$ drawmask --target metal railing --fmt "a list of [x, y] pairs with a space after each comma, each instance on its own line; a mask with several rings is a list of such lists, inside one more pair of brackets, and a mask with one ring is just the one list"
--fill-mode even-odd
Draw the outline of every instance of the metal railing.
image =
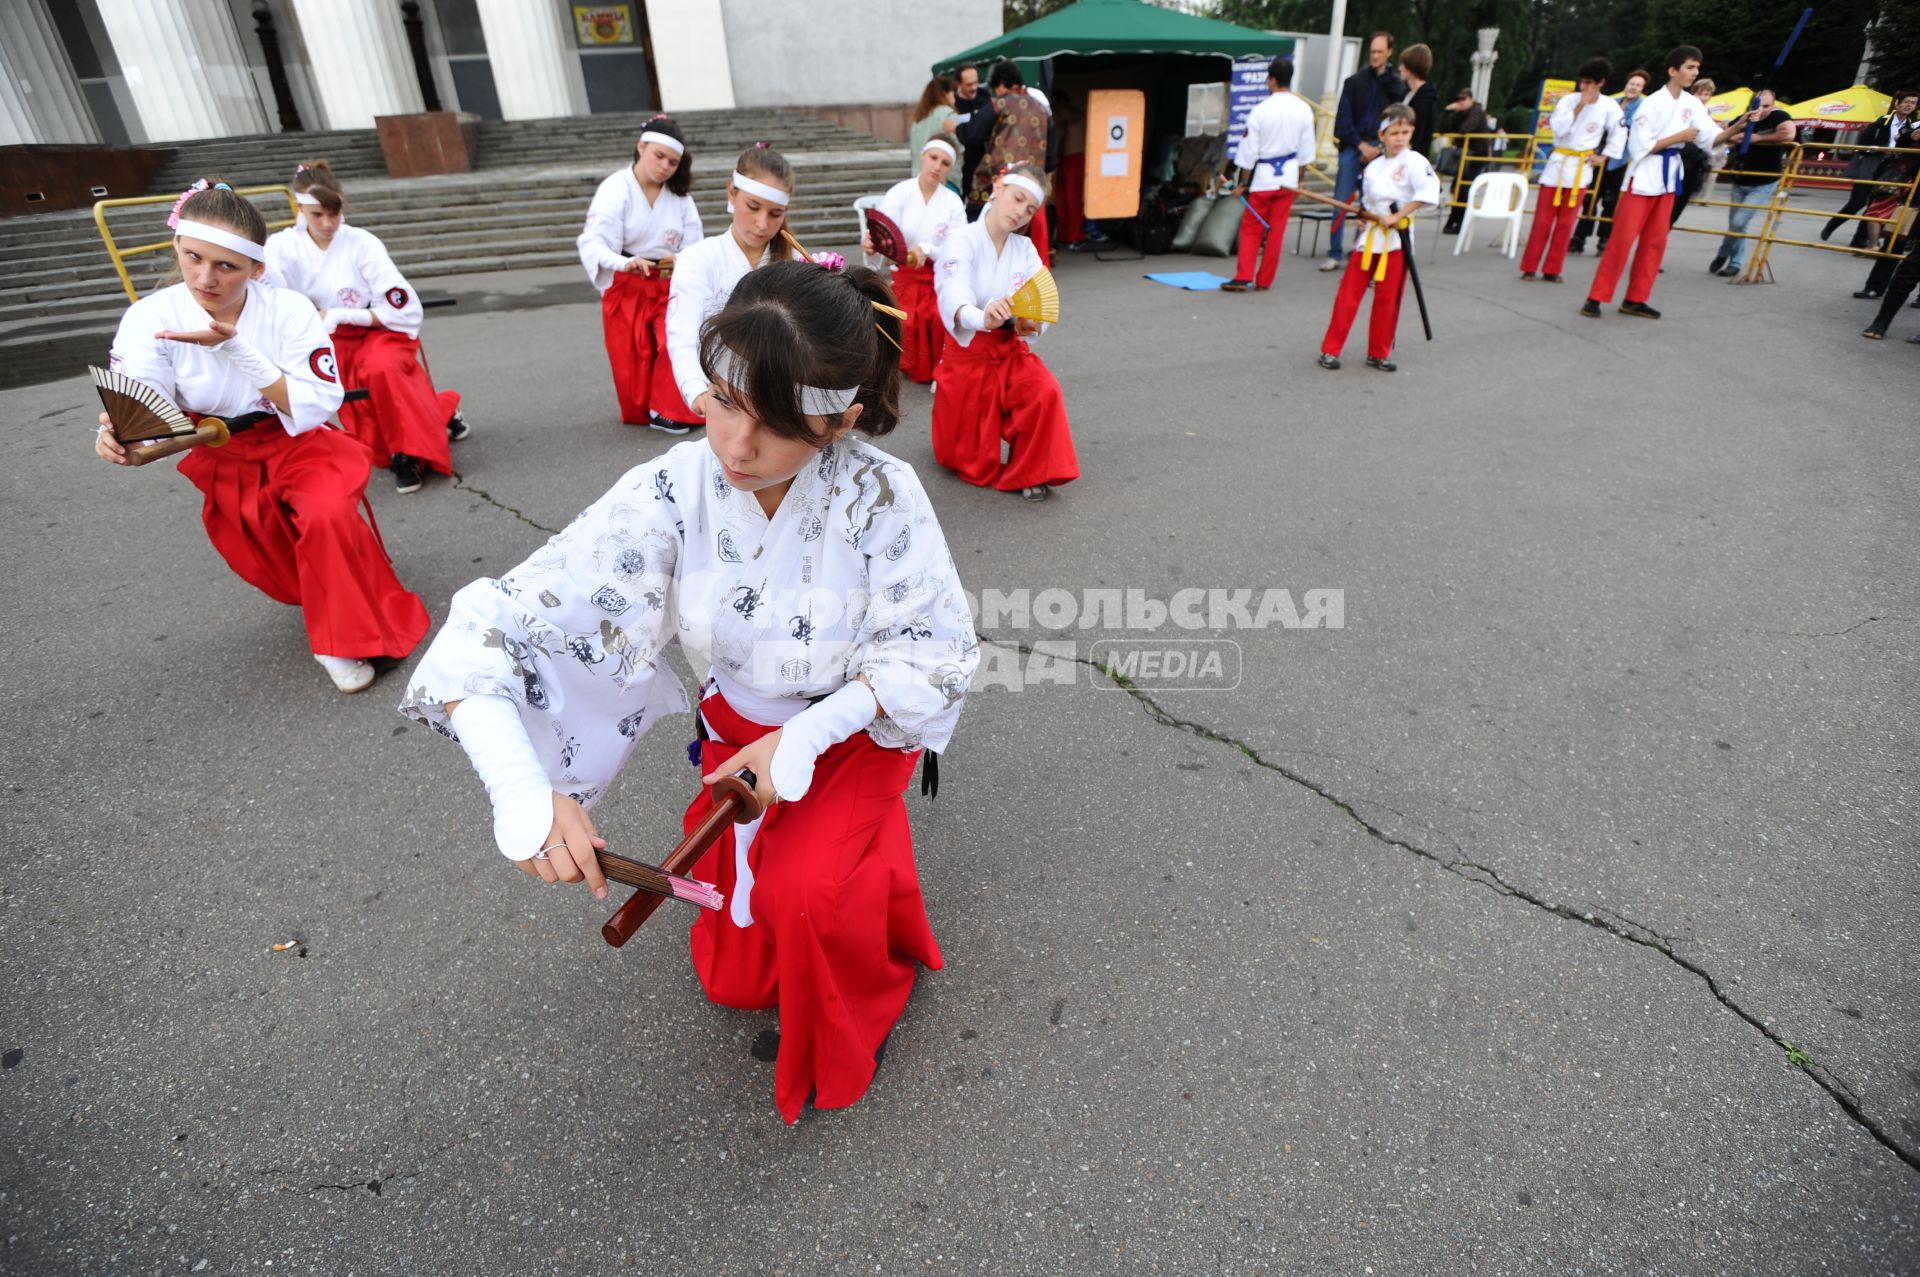
[[[107, 210], [147, 205], [172, 205], [178, 197], [163, 195], [99, 200], [93, 206], [93, 217], [115, 270], [130, 300], [138, 300], [139, 292], [126, 266], [126, 259], [173, 249], [174, 237], [170, 234], [164, 240], [124, 247], [120, 245], [108, 224]], [[235, 188], [234, 193], [246, 197], [277, 194], [285, 195], [291, 215], [284, 221], [269, 221], [267, 225], [269, 232], [292, 224], [299, 213], [292, 189], [284, 185]]]

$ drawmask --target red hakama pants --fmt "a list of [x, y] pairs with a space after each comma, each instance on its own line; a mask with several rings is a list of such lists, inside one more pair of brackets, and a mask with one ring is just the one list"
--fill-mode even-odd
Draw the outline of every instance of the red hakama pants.
[[1397, 328], [1404, 276], [1403, 250], [1375, 254], [1372, 261], [1362, 264], [1366, 255], [1357, 247], [1348, 256], [1348, 263], [1337, 294], [1335, 305], [1322, 346], [1322, 352], [1336, 357], [1340, 355], [1364, 297], [1384, 256], [1385, 272], [1375, 288], [1368, 335], [1368, 356], [1384, 360], [1391, 356]]
[[1051, 253], [1046, 208], [1044, 203], [1036, 209], [1025, 232], [1032, 241], [1043, 265], [1051, 269]]
[[[944, 962], [927, 920], [903, 796], [920, 753], [885, 749], [861, 731], [819, 757], [807, 796], [795, 803], [776, 803], [766, 811], [745, 850], [726, 831], [694, 868], [694, 876], [716, 883], [727, 902], [718, 911], [701, 911], [690, 933], [693, 965], [710, 1001], [744, 1010], [779, 1009], [780, 1041], [775, 1070], [775, 1102], [784, 1121], [794, 1123], [810, 1096], [818, 1109], [849, 1107], [865, 1094], [875, 1071], [875, 1056], [904, 1009], [920, 966], [937, 971]], [[699, 707], [713, 736], [702, 744], [703, 775], [773, 728], [747, 720], [715, 694]], [[684, 830], [690, 832], [712, 807], [704, 788], [686, 811]]]
[[1649, 197], [1622, 190], [1616, 209], [1614, 223], [1588, 295], [1595, 302], [1610, 304], [1630, 252], [1633, 257], [1624, 300], [1644, 304], [1650, 296], [1662, 263], [1670, 229], [1672, 193]]
[[[1297, 192], [1294, 188], [1283, 188], [1247, 193], [1249, 207], [1243, 212], [1239, 235], [1235, 278], [1253, 283], [1260, 288], [1271, 288], [1283, 252], [1285, 224]], [[1268, 227], [1261, 226], [1261, 218], [1266, 220]], [[1261, 253], [1263, 242], [1267, 251]]]
[[[1044, 485], [1061, 485], [1080, 475], [1058, 380], [1024, 341], [1008, 331], [976, 332], [966, 347], [947, 335], [930, 427], [935, 459], [971, 484], [1009, 491]], [[1010, 455], [1002, 465], [1002, 441], [1010, 445]]]
[[430, 617], [421, 599], [400, 585], [375, 528], [360, 517], [359, 508], [370, 472], [369, 450], [354, 438], [326, 426], [292, 436], [271, 421], [237, 434], [223, 448], [196, 447], [182, 456], [178, 467], [204, 495], [202, 518], [211, 542], [237, 575], [280, 603], [301, 607], [312, 652], [346, 658], [405, 657], [427, 633]]
[[1521, 260], [1522, 273], [1540, 273], [1557, 276], [1562, 273], [1571, 237], [1581, 209], [1581, 191], [1568, 187], [1540, 187], [1533, 221]]
[[602, 297], [603, 332], [623, 424], [647, 425], [652, 412], [679, 424], [703, 424], [703, 420], [684, 403], [674, 379], [666, 340], [665, 315], [671, 282], [656, 274], [645, 276], [619, 271]]
[[367, 389], [369, 399], [343, 404], [338, 415], [344, 428], [370, 449], [374, 465], [386, 467], [396, 452], [418, 458], [439, 474], [451, 474], [448, 422], [459, 407], [460, 395], [453, 391], [436, 391], [426, 369], [419, 363], [419, 341], [395, 330], [342, 324], [332, 335], [342, 386]]
[[1074, 154], [1063, 157], [1056, 178], [1056, 191], [1063, 244], [1070, 245], [1082, 242], [1086, 237], [1083, 188], [1084, 184], [1085, 154]]
[[900, 308], [908, 312], [902, 339], [901, 368], [902, 374], [917, 383], [933, 382], [940, 360], [945, 338], [945, 330], [940, 318], [932, 264], [917, 266], [896, 266], [892, 273], [892, 282]]

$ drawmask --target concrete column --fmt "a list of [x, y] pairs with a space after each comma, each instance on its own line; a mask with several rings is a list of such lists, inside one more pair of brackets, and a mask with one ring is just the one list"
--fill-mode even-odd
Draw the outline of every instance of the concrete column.
[[418, 113], [424, 106], [397, 4], [382, 0], [291, 0], [329, 129], [371, 129], [375, 116]]
[[[477, 7], [487, 45], [488, 57], [504, 120], [553, 118], [587, 113], [583, 94], [577, 94], [577, 54], [563, 24], [563, 16], [558, 6], [524, 0], [477, 0]], [[567, 59], [576, 60], [571, 71]]]
[[653, 41], [653, 63], [658, 75], [662, 109], [668, 113], [698, 110], [733, 109], [736, 105], [721, 0], [647, 0], [647, 14]]
[[94, 143], [101, 140], [64, 48], [46, 10], [45, 0], [15, 0], [0, 4], [0, 145], [59, 143]]
[[1329, 51], [1322, 84], [1322, 104], [1330, 111], [1336, 107], [1338, 94], [1344, 79], [1341, 73], [1342, 52], [1344, 48], [1344, 26], [1348, 0], [1334, 0], [1329, 30]]
[[227, 8], [218, 0], [98, 0], [98, 9], [147, 139], [153, 142], [258, 134], [269, 131], [266, 116]]
[[1482, 28], [1477, 30], [1478, 49], [1471, 57], [1471, 86], [1475, 101], [1492, 113], [1488, 99], [1493, 68], [1500, 55], [1494, 51], [1494, 45], [1500, 32], [1500, 28]]

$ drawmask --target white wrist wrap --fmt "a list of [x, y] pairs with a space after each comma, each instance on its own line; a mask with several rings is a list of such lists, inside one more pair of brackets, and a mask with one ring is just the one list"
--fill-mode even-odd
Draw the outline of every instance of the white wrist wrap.
[[540, 850], [554, 822], [553, 788], [533, 748], [513, 700], [499, 695], [474, 695], [462, 700], [450, 717], [450, 723], [489, 794], [494, 814], [494, 834], [501, 853], [511, 860], [526, 860]]
[[374, 318], [372, 310], [365, 308], [334, 309], [329, 312], [336, 322], [363, 327], [371, 327]]
[[782, 802], [802, 799], [810, 787], [815, 763], [821, 754], [868, 726], [878, 714], [879, 702], [868, 686], [856, 679], [786, 722], [781, 729], [781, 738], [769, 765], [769, 780]]
[[215, 346], [247, 377], [249, 385], [256, 389], [264, 389], [271, 386], [285, 375], [281, 369], [242, 337], [237, 334]]

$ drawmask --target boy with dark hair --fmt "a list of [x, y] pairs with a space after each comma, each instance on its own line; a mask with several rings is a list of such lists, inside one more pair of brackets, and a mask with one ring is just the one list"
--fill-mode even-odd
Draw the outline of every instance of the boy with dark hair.
[[1650, 94], [1634, 116], [1627, 144], [1628, 164], [1612, 231], [1581, 314], [1594, 319], [1600, 316], [1600, 306], [1611, 301], [1631, 257], [1631, 271], [1620, 313], [1656, 320], [1661, 314], [1647, 303], [1661, 266], [1669, 233], [1671, 204], [1684, 177], [1682, 148], [1701, 134], [1718, 135], [1705, 106], [1689, 90], [1699, 73], [1703, 56], [1698, 48], [1682, 44], [1667, 54], [1667, 85]]
[[1227, 292], [1264, 291], [1272, 285], [1284, 244], [1284, 226], [1297, 193], [1301, 169], [1315, 154], [1315, 120], [1311, 106], [1289, 90], [1295, 67], [1289, 59], [1276, 58], [1268, 69], [1269, 96], [1251, 109], [1233, 162], [1237, 170], [1232, 193], [1247, 200], [1239, 232], [1236, 276], [1221, 287]]

